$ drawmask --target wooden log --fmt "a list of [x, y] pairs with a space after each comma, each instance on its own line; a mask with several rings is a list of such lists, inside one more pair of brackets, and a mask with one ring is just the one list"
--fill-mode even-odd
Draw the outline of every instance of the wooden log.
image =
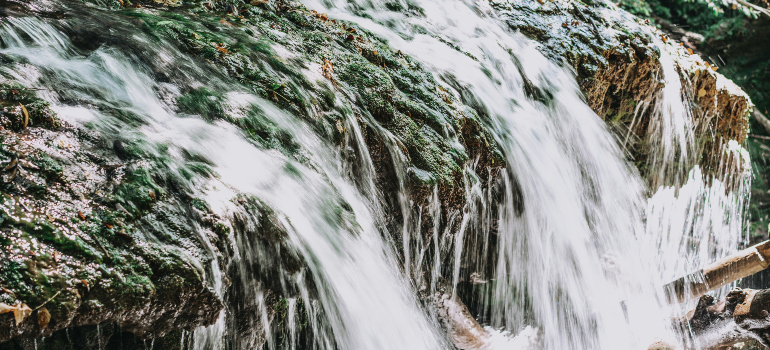
[[709, 291], [723, 286], [741, 278], [747, 277], [770, 267], [770, 241], [765, 241], [715, 262], [702, 269], [671, 282], [664, 287], [668, 303], [680, 303], [703, 295]]
[[735, 289], [726, 296], [725, 300], [719, 301], [708, 295], [702, 296], [696, 308], [683, 317], [674, 318], [674, 326], [682, 337], [682, 343], [685, 349], [714, 350], [720, 350], [727, 349], [736, 343], [756, 341], [765, 346], [770, 346], [770, 289], [761, 290], [741, 289]]
[[489, 344], [490, 336], [472, 315], [466, 306], [457, 296], [452, 294], [452, 288], [449, 284], [442, 280], [438, 285], [435, 292], [431, 293], [421, 293], [423, 301], [427, 303], [437, 317], [441, 326], [446, 333], [447, 337], [458, 350], [483, 350], [488, 348]]

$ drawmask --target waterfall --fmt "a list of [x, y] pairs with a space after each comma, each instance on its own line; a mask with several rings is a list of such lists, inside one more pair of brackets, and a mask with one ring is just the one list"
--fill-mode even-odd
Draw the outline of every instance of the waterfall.
[[[280, 111], [264, 100], [235, 90], [230, 96], [232, 107], [243, 111], [254, 109], [261, 111], [293, 136], [307, 152], [310, 164], [306, 165], [256, 147], [231, 126], [211, 124], [197, 117], [178, 115], [153, 92], [160, 88], [144, 69], [119, 52], [100, 49], [86, 57], [73, 54], [68, 39], [38, 19], [20, 18], [5, 24], [3, 39], [7, 46], [1, 53], [25, 58], [40, 80], [24, 81], [31, 85], [42, 84], [51, 87], [66, 89], [65, 96], [80, 102], [78, 107], [54, 105], [56, 112], [74, 122], [88, 124], [106, 134], [122, 129], [122, 121], [89, 107], [87, 103], [104, 104], [133, 111], [141, 118], [143, 125], [135, 133], [152, 147], [169, 147], [170, 162], [185, 163], [182, 152], [195, 154], [210, 160], [219, 177], [194, 186], [204, 191], [200, 195], [223, 217], [263, 215], [258, 212], [243, 212], [230, 201], [240, 193], [259, 198], [280, 213], [278, 220], [288, 230], [294, 250], [307, 261], [318, 293], [318, 300], [327, 320], [330, 334], [318, 334], [319, 340], [346, 349], [437, 349], [444, 348], [430, 321], [420, 311], [414, 298], [406, 289], [391, 252], [376, 230], [372, 217], [380, 214], [370, 211], [366, 200], [341, 176], [338, 157], [291, 116]], [[195, 335], [200, 349], [220, 348], [224, 330], [222, 323]], [[224, 292], [219, 266], [215, 263], [209, 269], [213, 286], [221, 296]], [[240, 242], [236, 262], [246, 260], [246, 255], [261, 253], [248, 250], [248, 245]], [[4, 39], [29, 35], [35, 41], [30, 45]], [[4, 71], [18, 77], [25, 73], [9, 67]], [[159, 238], [147, 236], [146, 239], [160, 242]]]
[[[664, 319], [693, 305], [663, 306], [661, 285], [739, 247], [741, 243], [748, 178], [738, 179], [735, 189], [718, 180], [708, 181], [694, 161], [694, 125], [673, 60], [664, 52], [661, 57], [663, 88], [656, 102], [650, 127], [653, 172], [660, 180], [650, 189], [622, 152], [622, 137], [615, 137], [586, 103], [571, 70], [542, 56], [535, 42], [510, 29], [495, 15], [494, 2], [413, 0], [403, 5], [421, 9], [423, 16], [408, 16], [379, 1], [305, 0], [304, 5], [337, 19], [354, 21], [426, 67], [446, 93], [474, 109], [502, 151], [506, 167], [499, 173], [477, 173], [478, 159], [470, 159], [462, 171], [463, 207], [443, 207], [438, 186], [431, 188], [426, 205], [418, 205], [407, 179], [414, 173], [399, 143], [370, 115], [346, 114], [336, 127], [346, 130], [342, 148], [319, 136], [309, 121], [282, 109], [214, 69], [199, 66], [171, 44], [156, 41], [119, 14], [98, 13], [131, 34], [121, 46], [106, 43], [94, 50], [81, 50], [67, 33], [77, 31], [75, 19], [83, 14], [65, 1], [55, 3], [73, 11], [73, 18], [55, 19], [11, 15], [0, 24], [0, 55], [12, 59], [0, 69], [0, 82], [14, 81], [39, 92], [61, 119], [112, 139], [138, 144], [146, 158], [164, 166], [189, 198], [200, 198], [229, 230], [233, 251], [224, 254], [202, 229], [194, 233], [204, 256], [189, 256], [205, 272], [208, 285], [228, 304], [215, 325], [198, 328], [187, 342], [199, 349], [247, 349], [267, 338], [266, 349], [451, 349], [435, 308], [422, 302], [425, 296], [449, 289], [451, 297], [472, 298], [491, 336], [484, 347], [491, 349], [645, 349], [655, 337], [672, 334]], [[257, 143], [234, 123], [183, 111], [178, 102], [185, 92], [203, 87], [218, 91], [231, 121], [257, 118], [291, 141], [291, 152]], [[395, 167], [397, 208], [388, 208], [382, 201], [375, 170], [360, 123], [368, 123], [383, 141]], [[276, 342], [265, 305], [274, 302], [277, 289], [285, 295], [286, 322], [283, 342]], [[270, 227], [285, 233], [285, 242], [259, 241], [257, 232]], [[140, 239], [176, 250], [151, 229], [139, 230]], [[399, 212], [400, 223], [389, 225], [387, 210]], [[206, 165], [206, 174], [189, 174], [188, 166]], [[295, 315], [300, 314], [309, 331], [301, 332]], [[441, 135], [458, 142], [453, 130]], [[738, 146], [724, 152], [742, 153]]]

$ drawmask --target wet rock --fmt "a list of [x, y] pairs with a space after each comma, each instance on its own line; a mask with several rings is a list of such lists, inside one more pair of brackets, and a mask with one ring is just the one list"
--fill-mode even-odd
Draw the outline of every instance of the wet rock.
[[[102, 148], [101, 137], [81, 128], [64, 121], [55, 131], [31, 125], [22, 134], [0, 129], [1, 147], [5, 181], [1, 185], [0, 203], [1, 222], [0, 279], [7, 303], [23, 302], [35, 308], [44, 306], [50, 313], [50, 321], [45, 328], [41, 328], [34, 313], [17, 326], [10, 314], [0, 315], [0, 342], [15, 338], [48, 337], [60, 329], [105, 323], [118, 323], [123, 330], [144, 338], [162, 337], [171, 330], [194, 328], [214, 322], [223, 308], [219, 297], [205, 285], [205, 273], [186, 257], [193, 251], [182, 244], [164, 245], [148, 240], [141, 226], [154, 204], [141, 205], [139, 200], [151, 190], [163, 192], [136, 174], [128, 174], [122, 167], [111, 167], [112, 176], [107, 176], [103, 162], [119, 163], [110, 150]], [[116, 209], [122, 203], [134, 209], [134, 217]], [[169, 222], [171, 218], [166, 217], [153, 223]]]
[[658, 167], [647, 163], [653, 160], [650, 138], [661, 137], [651, 132], [650, 123], [655, 105], [661, 98], [661, 91], [665, 85], [662, 81], [661, 48], [668, 51], [674, 61], [681, 81], [685, 82], [682, 91], [694, 122], [695, 140], [712, 140], [699, 143], [692, 165], [700, 164], [707, 179], [719, 179], [734, 188], [739, 185], [747, 165], [740, 155], [728, 150], [730, 141], [743, 145], [748, 129], [748, 117], [752, 104], [746, 94], [686, 48], [608, 1], [596, 0], [583, 5], [570, 1], [492, 1], [492, 6], [510, 27], [541, 43], [540, 52], [557, 61], [563, 61], [576, 70], [578, 80], [591, 108], [607, 122], [629, 152], [629, 159], [635, 163], [652, 188], [660, 186], [681, 184], [682, 178], [673, 179], [649, 173], [646, 169]]
[[[12, 85], [0, 99], [3, 143], [0, 153], [4, 168], [22, 151], [38, 168], [15, 173], [2, 186], [2, 238], [5, 249], [0, 252], [0, 283], [11, 291], [5, 302], [23, 301], [34, 308], [45, 303], [52, 315], [50, 324], [42, 331], [32, 316], [16, 328], [10, 315], [0, 315], [0, 340], [61, 336], [59, 329], [70, 328], [92, 333], [95, 324], [119, 324], [104, 343], [145, 344], [147, 338], [184, 340], [183, 333], [215, 322], [222, 309], [227, 309], [228, 344], [234, 348], [256, 348], [267, 342], [266, 323], [287, 318], [282, 302], [297, 297], [297, 285], [284, 285], [280, 272], [297, 273], [306, 265], [287, 243], [287, 234], [275, 212], [255, 198], [237, 197], [235, 206], [241, 211], [260, 215], [219, 217], [201, 200], [193, 197], [190, 182], [166, 167], [161, 150], [144, 149], [141, 143], [55, 121], [44, 105], [31, 109], [32, 123], [26, 138], [18, 134], [22, 115], [17, 103], [34, 104], [35, 93]], [[503, 156], [482, 121], [485, 112], [461, 86], [452, 86], [458, 97], [415, 60], [354, 23], [338, 21], [289, 1], [241, 2], [180, 2], [136, 1], [144, 8], [124, 9], [125, 3], [114, 1], [107, 5], [121, 12], [88, 7], [45, 10], [37, 15], [59, 18], [63, 13], [83, 20], [71, 30], [77, 48], [87, 54], [104, 46], [128, 52], [164, 83], [193, 87], [183, 91], [161, 91], [170, 109], [241, 129], [254, 144], [300, 162], [309, 163], [292, 137], [257, 111], [241, 111], [228, 104], [217, 79], [237, 80], [244, 88], [305, 119], [317, 134], [336, 145], [346, 159], [370, 158], [386, 209], [388, 230], [398, 236], [406, 214], [421, 213], [425, 241], [460, 223], [450, 219], [467, 205], [466, 182], [475, 181], [492, 196], [501, 186], [498, 174], [506, 170]], [[662, 86], [658, 80], [661, 64], [651, 36], [634, 23], [635, 19], [600, 0], [586, 4], [530, 1], [492, 2], [492, 6], [509, 27], [541, 42], [544, 55], [573, 66], [591, 107], [618, 133], [633, 128], [638, 141], [648, 136], [645, 121], [632, 126], [638, 105], [654, 103]], [[710, 161], [726, 140], [743, 141], [748, 99], [718, 86], [719, 75], [707, 70], [690, 69], [680, 62], [678, 72], [693, 83], [692, 91], [707, 91], [694, 105], [701, 113], [703, 132], [717, 130], [724, 140], [703, 148], [700, 162], [712, 170], [717, 166]], [[171, 69], [126, 33], [141, 32], [181, 51], [189, 69]], [[216, 260], [222, 267], [224, 299], [208, 288], [210, 277], [191, 257], [205, 265]], [[214, 177], [208, 160], [193, 154], [183, 154], [191, 166], [178, 172], [207, 178]], [[143, 122], [133, 112], [98, 106], [130, 126], [139, 127]], [[528, 83], [527, 95], [546, 104], [552, 96]], [[630, 151], [644, 173], [645, 150], [641, 143]], [[462, 271], [487, 280], [496, 261], [488, 255], [489, 271]], [[481, 244], [468, 234], [465, 252], [478, 251]], [[233, 242], [264, 254], [235, 254]], [[420, 9], [391, 4], [392, 9], [420, 16]], [[496, 226], [490, 226], [489, 250], [494, 251]], [[444, 288], [436, 301], [453, 303]], [[359, 136], [367, 147], [368, 155], [356, 148]], [[441, 206], [440, 217], [433, 218], [432, 206]], [[465, 169], [471, 169], [479, 179], [467, 179]], [[398, 197], [400, 191], [409, 193], [411, 202]], [[305, 276], [308, 289], [312, 291], [312, 276]], [[100, 30], [106, 20], [114, 30]], [[720, 122], [713, 115], [730, 115]], [[16, 2], [11, 11], [24, 11]], [[729, 168], [716, 176], [726, 178]]]

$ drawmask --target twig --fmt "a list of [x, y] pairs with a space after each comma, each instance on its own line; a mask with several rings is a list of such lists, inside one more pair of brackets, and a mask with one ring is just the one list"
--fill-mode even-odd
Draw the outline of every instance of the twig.
[[749, 7], [753, 9], [770, 17], [770, 10], [763, 8], [743, 0], [735, 0], [740, 4]]
[[766, 136], [751, 134], [750, 134], [747, 136], [754, 138], [764, 140], [770, 140], [770, 136]]
[[[285, 97], [279, 93], [274, 90], [272, 92], [277, 95], [284, 99], [286, 102], [291, 103], [291, 101], [290, 101]], [[277, 98], [276, 99], [277, 101]]]
[[33, 310], [33, 311], [37, 310], [41, 308], [49, 302], [51, 301], [62, 292], [61, 291], [60, 289], [59, 291], [55, 293], [52, 297], [45, 301], [45, 302], [34, 309]]

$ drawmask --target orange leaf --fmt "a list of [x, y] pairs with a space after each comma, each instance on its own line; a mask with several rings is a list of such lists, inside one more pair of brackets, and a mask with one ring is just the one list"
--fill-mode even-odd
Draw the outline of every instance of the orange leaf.
[[9, 312], [13, 312], [15, 320], [17, 327], [27, 317], [32, 313], [32, 309], [27, 306], [27, 305], [22, 303], [14, 305], [9, 305], [4, 303], [0, 303], [0, 314]]
[[22, 110], [24, 117], [23, 128], [26, 128], [28, 124], [29, 120], [29, 113], [25, 106], [20, 103], [19, 103], [22, 109]]
[[51, 315], [49, 311], [44, 307], [38, 311], [37, 317], [38, 319], [38, 324], [41, 329], [45, 329], [49, 323], [51, 318]]
[[225, 48], [223, 44], [221, 44], [217, 43], [215, 47], [217, 50], [225, 54], [229, 54], [230, 52]]

